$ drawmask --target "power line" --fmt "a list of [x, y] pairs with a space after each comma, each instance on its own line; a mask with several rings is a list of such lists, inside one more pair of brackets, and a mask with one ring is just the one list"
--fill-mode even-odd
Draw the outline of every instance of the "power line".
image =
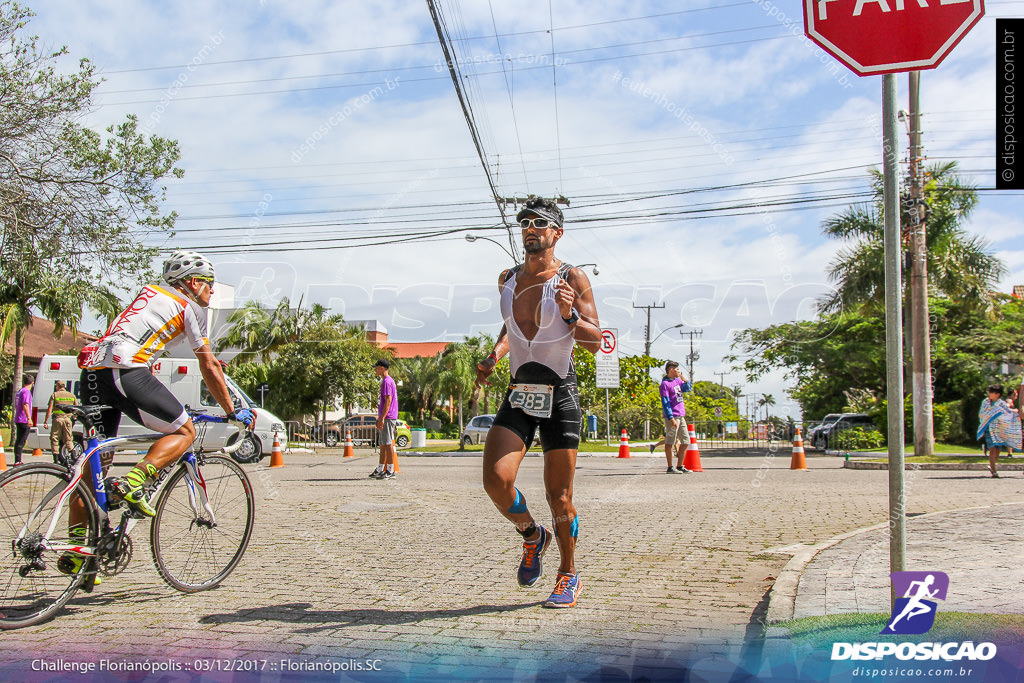
[[426, 0], [429, 8], [455, 89], [480, 160], [492, 194], [503, 221], [507, 228], [511, 252], [518, 261], [517, 251], [512, 234], [511, 226], [503, 206], [500, 201], [500, 196], [492, 177], [473, 117], [471, 107], [463, 93], [459, 76], [457, 74], [457, 62], [453, 52], [449, 48], [448, 40], [443, 25], [443, 20], [438, 13], [432, 0]]
[[[133, 73], [146, 71], [180, 69], [191, 66], [202, 67], [266, 61], [338, 54], [342, 54], [433, 45], [433, 40], [362, 48], [351, 48], [284, 55], [227, 60], [207, 61], [197, 65], [180, 64], [105, 71], [105, 74]], [[714, 6], [649, 15], [560, 27], [554, 30], [564, 31], [657, 18], [745, 6], [749, 6], [749, 2], [738, 2], [724, 5]], [[500, 34], [500, 37], [511, 37], [546, 33], [544, 29]], [[489, 40], [491, 36], [476, 36], [464, 40]]]

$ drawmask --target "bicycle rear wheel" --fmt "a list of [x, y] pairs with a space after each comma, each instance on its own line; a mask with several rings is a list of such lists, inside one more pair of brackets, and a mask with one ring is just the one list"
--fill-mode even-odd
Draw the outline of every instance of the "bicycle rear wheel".
[[[43, 537], [57, 513], [57, 504], [60, 494], [70, 485], [70, 476], [64, 468], [50, 464], [31, 464], [17, 467], [0, 476], [0, 629], [13, 629], [33, 625], [52, 618], [67, 602], [87, 577], [88, 562], [81, 556], [66, 551], [56, 552], [45, 547]], [[95, 546], [98, 536], [99, 514], [94, 501], [84, 482], [80, 481], [60, 512], [50, 543], [72, 543], [79, 545]], [[74, 503], [81, 512], [82, 519], [76, 521], [82, 532], [71, 541], [69, 513]]]
[[[195, 488], [190, 496], [190, 483], [185, 464], [181, 465], [172, 473], [155, 506], [156, 512], [151, 529], [150, 544], [155, 564], [162, 578], [172, 587], [183, 592], [197, 592], [215, 587], [231, 573], [243, 556], [251, 536], [254, 522], [254, 501], [251, 483], [242, 468], [227, 456], [209, 456], [200, 467], [202, 482], [194, 482]], [[210, 513], [203, 507], [200, 488], [205, 488], [215, 524], [211, 524]]]

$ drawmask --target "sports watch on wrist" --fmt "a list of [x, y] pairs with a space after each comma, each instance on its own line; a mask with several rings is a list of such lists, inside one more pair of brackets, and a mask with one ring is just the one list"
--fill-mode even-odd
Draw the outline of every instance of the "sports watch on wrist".
[[573, 308], [571, 316], [567, 318], [563, 317], [563, 321], [568, 325], [571, 325], [576, 322], [580, 319], [578, 312]]

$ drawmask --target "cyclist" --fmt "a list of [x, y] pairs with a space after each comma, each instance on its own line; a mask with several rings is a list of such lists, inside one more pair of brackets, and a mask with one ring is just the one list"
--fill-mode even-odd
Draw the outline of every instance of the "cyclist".
[[[184, 335], [200, 362], [200, 370], [208, 388], [229, 418], [250, 426], [255, 419], [251, 410], [234, 408], [220, 362], [214, 356], [207, 337], [207, 309], [214, 287], [214, 268], [206, 258], [195, 252], [178, 250], [163, 265], [163, 278], [169, 287], [146, 285], [134, 300], [112, 323], [102, 338], [83, 349], [79, 356], [81, 375], [81, 396], [83, 405], [105, 405], [114, 408], [102, 412], [98, 425], [103, 439], [115, 436], [123, 413], [136, 422], [166, 435], [153, 443], [144, 459], [125, 475], [111, 481], [112, 492], [124, 499], [133, 510], [151, 518], [156, 512], [147, 499], [144, 488], [162, 468], [175, 462], [195, 441], [196, 431], [184, 408], [167, 387], [152, 375], [151, 366], [169, 344]], [[113, 452], [103, 453], [104, 474], [113, 460]]]
[[526, 499], [514, 484], [528, 445], [538, 429], [544, 454], [544, 481], [561, 558], [556, 585], [544, 607], [574, 607], [581, 588], [574, 561], [579, 519], [571, 497], [582, 419], [572, 353], [575, 343], [594, 353], [601, 347], [601, 330], [589, 280], [582, 271], [554, 258], [554, 247], [563, 233], [563, 212], [550, 200], [531, 197], [517, 216], [522, 229], [525, 263], [504, 271], [499, 278], [500, 306], [505, 323], [492, 354], [477, 366], [478, 383], [486, 383], [498, 359], [509, 353], [512, 383], [484, 443], [483, 486], [499, 511], [514, 524], [525, 545], [517, 576], [520, 587], [533, 586], [542, 574], [541, 561], [553, 534], [535, 521], [527, 508]]

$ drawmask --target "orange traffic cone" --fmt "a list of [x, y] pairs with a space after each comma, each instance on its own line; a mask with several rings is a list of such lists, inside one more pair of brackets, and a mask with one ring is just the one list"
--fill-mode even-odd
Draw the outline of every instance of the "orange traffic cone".
[[37, 448], [33, 450], [32, 455], [34, 457], [40, 457], [44, 455], [44, 454], [42, 450], [43, 449]]
[[794, 438], [790, 470], [808, 470], [800, 431], [798, 427]]
[[2, 436], [2, 433], [0, 433], [0, 471], [7, 471], [6, 458]]
[[621, 434], [620, 445], [618, 454], [618, 458], [629, 458], [631, 457], [629, 449], [629, 445], [627, 432], [625, 428], [623, 428]]
[[703, 472], [697, 440], [693, 423], [688, 425], [689, 445], [684, 455], [683, 467], [693, 472]]
[[284, 467], [283, 455], [277, 432], [274, 433], [274, 438], [271, 457], [270, 468]]
[[347, 458], [354, 457], [354, 449], [352, 440], [350, 430], [346, 429], [346, 437], [343, 457]]

